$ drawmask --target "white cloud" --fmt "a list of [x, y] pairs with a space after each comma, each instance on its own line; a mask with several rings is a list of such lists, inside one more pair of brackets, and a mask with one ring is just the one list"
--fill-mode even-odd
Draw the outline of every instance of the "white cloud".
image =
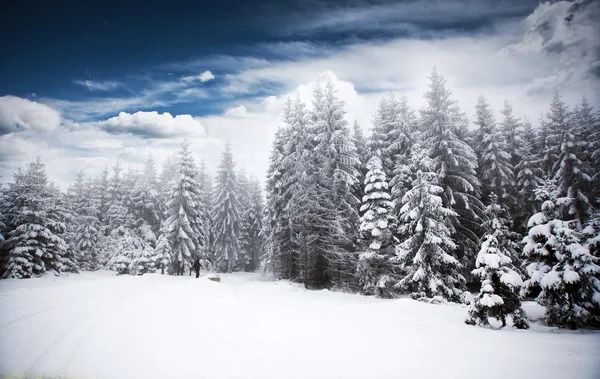
[[29, 130], [34, 132], [45, 133], [51, 132], [59, 128], [61, 124], [61, 116], [59, 112], [49, 106], [35, 102], [22, 98], [8, 95], [0, 97], [0, 134], [3, 134], [25, 130]]
[[83, 80], [75, 80], [74, 83], [84, 87], [91, 91], [108, 91], [113, 90], [121, 86], [121, 83], [114, 81], [105, 81]]
[[229, 116], [239, 118], [244, 118], [248, 117], [248, 112], [245, 106], [241, 105], [239, 106], [227, 109], [224, 114], [226, 115], [224, 116]]
[[[553, 71], [541, 71], [538, 76], [528, 84], [527, 89], [530, 93], [546, 93], [560, 87], [575, 87], [579, 88], [596, 85], [600, 79], [600, 21], [600, 1], [572, 1], [543, 2], [522, 22], [526, 32], [519, 41], [506, 47], [504, 53], [531, 57], [533, 56], [544, 57], [554, 63]], [[584, 84], [589, 81], [593, 83]]]
[[132, 134], [144, 138], [164, 138], [188, 136], [200, 137], [204, 136], [204, 127], [190, 115], [178, 115], [174, 117], [168, 112], [160, 114], [157, 111], [147, 112], [140, 111], [133, 114], [122, 112], [117, 116], [95, 123], [98, 127], [107, 132], [113, 134]]
[[207, 70], [207, 71], [202, 72], [199, 77], [200, 81], [203, 82], [209, 81], [215, 78], [211, 71]]
[[113, 97], [95, 98], [80, 100], [66, 100], [50, 98], [42, 98], [43, 102], [62, 111], [68, 117], [79, 120], [85, 120], [96, 119], [123, 111], [132, 111], [166, 106], [183, 103], [191, 103], [199, 99], [208, 97], [204, 89], [197, 87], [209, 79], [210, 75], [214, 78], [209, 70], [198, 75], [184, 76], [172, 80], [162, 81], [149, 80], [151, 85], [128, 97]]

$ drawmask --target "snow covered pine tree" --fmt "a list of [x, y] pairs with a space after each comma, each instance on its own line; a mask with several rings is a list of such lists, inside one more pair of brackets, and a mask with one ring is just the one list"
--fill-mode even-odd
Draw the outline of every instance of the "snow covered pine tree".
[[591, 254], [589, 249], [582, 245], [581, 240], [582, 234], [575, 229], [576, 221], [563, 221], [560, 217], [563, 212], [557, 196], [558, 190], [553, 181], [548, 180], [536, 189], [536, 198], [542, 202], [541, 211], [530, 217], [528, 235], [524, 239], [525, 246], [523, 252], [526, 258], [529, 279], [525, 281], [522, 291], [525, 296], [539, 290], [536, 301], [546, 307], [546, 325], [575, 328], [600, 322], [600, 282], [597, 277], [600, 273], [600, 267], [597, 263], [599, 259]]
[[488, 231], [482, 240], [481, 249], [477, 256], [476, 265], [473, 275], [481, 280], [481, 290], [471, 301], [468, 310], [469, 314], [466, 323], [472, 325], [478, 324], [484, 326], [489, 324], [488, 317], [496, 318], [502, 322], [502, 327], [506, 326], [506, 316], [511, 314], [514, 326], [520, 329], [528, 328], [528, 323], [519, 298], [519, 291], [522, 284], [522, 279], [513, 266], [511, 257], [515, 256], [508, 233], [507, 221], [500, 215], [506, 212], [497, 201], [497, 197], [493, 192], [489, 195], [490, 205], [485, 209], [488, 217]]

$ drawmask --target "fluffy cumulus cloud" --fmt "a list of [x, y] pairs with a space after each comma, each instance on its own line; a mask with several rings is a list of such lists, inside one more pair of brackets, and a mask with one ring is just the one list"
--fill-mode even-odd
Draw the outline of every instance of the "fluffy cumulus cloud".
[[61, 124], [61, 116], [58, 111], [46, 105], [15, 96], [2, 96], [0, 99], [0, 134], [4, 134], [22, 131], [26, 130], [41, 133], [46, 133], [51, 132], [59, 128]]
[[166, 112], [161, 114], [155, 111], [149, 112], [140, 111], [133, 114], [122, 112], [117, 116], [95, 123], [99, 128], [111, 134], [130, 134], [138, 136], [142, 138], [163, 138], [187, 136], [201, 137], [204, 136], [204, 128], [201, 123], [190, 115], [176, 115], [174, 118], [170, 113]]
[[207, 71], [202, 72], [199, 77], [200, 81], [203, 82], [209, 81], [215, 78], [215, 77], [211, 71], [207, 70]]

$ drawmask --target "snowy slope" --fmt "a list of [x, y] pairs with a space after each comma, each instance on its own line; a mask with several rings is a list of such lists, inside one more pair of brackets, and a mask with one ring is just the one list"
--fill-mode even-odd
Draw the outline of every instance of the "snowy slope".
[[[466, 308], [454, 305], [430, 305], [407, 299], [383, 300], [326, 291], [307, 291], [295, 284], [264, 281], [258, 275], [244, 274], [224, 275], [220, 284], [201, 278], [163, 276], [155, 274], [138, 277], [126, 276], [115, 277], [111, 272], [96, 272], [57, 278], [0, 281], [0, 374], [66, 374], [70, 376], [112, 378], [162, 378], [171, 377], [220, 378], [542, 378], [600, 378], [600, 333], [592, 331], [578, 332], [551, 329], [538, 325], [527, 331], [507, 329], [499, 331], [464, 325]], [[533, 304], [526, 304], [531, 314], [540, 312]]]

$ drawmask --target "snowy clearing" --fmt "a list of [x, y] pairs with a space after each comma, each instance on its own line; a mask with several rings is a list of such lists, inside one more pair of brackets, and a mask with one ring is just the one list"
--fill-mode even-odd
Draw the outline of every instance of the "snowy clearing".
[[[407, 299], [383, 300], [327, 291], [307, 291], [297, 284], [266, 281], [254, 274], [223, 275], [221, 284], [202, 278], [164, 276], [156, 274], [140, 276], [117, 276], [112, 272], [94, 272], [57, 278], [49, 276], [38, 279], [0, 281], [0, 375], [29, 374], [60, 374], [77, 377], [128, 378], [168, 377], [231, 378], [542, 378], [598, 378], [600, 374], [600, 333], [596, 331], [566, 331], [534, 324], [531, 330], [504, 329], [500, 331], [465, 325], [466, 308], [458, 305], [431, 305]], [[525, 308], [533, 317], [542, 310], [534, 304], [525, 303]]]

